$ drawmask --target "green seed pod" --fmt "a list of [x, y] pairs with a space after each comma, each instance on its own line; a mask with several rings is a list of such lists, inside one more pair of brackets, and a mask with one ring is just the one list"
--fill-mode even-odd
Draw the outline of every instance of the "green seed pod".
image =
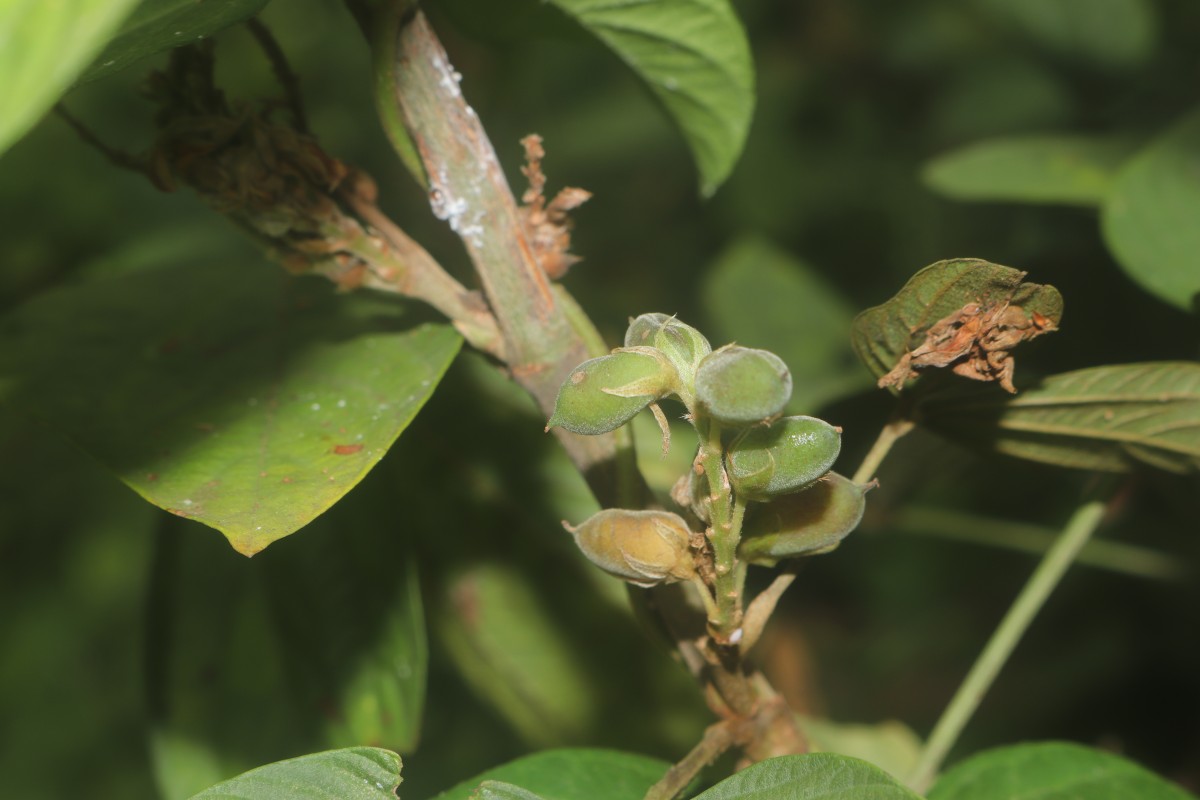
[[835, 549], [845, 537], [857, 527], [864, 513], [866, 494], [875, 484], [859, 485], [836, 473], [831, 472], [808, 489], [774, 499], [769, 503], [755, 508], [746, 522], [738, 551], [739, 557], [751, 563], [772, 566], [780, 559], [821, 554]]
[[641, 587], [691, 579], [696, 573], [689, 545], [691, 532], [684, 520], [676, 514], [663, 511], [637, 511], [618, 509], [607, 509], [594, 514], [575, 529], [564, 523], [585, 556], [603, 571]]
[[760, 422], [781, 413], [791, 396], [792, 382], [790, 373], [780, 357], [767, 351], [728, 345], [712, 352], [701, 361], [696, 371], [695, 386], [696, 399], [704, 412], [719, 422], [736, 425], [746, 425]]
[[678, 374], [665, 356], [652, 348], [619, 349], [610, 355], [588, 360], [574, 369], [560, 388], [554, 411], [546, 427], [559, 426], [579, 434], [596, 435], [609, 432], [623, 425], [651, 403], [674, 391], [678, 384]]
[[699, 331], [673, 317], [660, 313], [646, 313], [632, 320], [625, 336], [625, 347], [652, 346], [666, 354], [678, 371], [685, 385], [691, 385], [699, 362], [712, 351], [710, 343]]
[[746, 499], [761, 501], [799, 490], [817, 480], [831, 469], [840, 451], [840, 429], [822, 420], [807, 416], [782, 417], [769, 425], [748, 428], [733, 441], [728, 450], [727, 469], [733, 489]]

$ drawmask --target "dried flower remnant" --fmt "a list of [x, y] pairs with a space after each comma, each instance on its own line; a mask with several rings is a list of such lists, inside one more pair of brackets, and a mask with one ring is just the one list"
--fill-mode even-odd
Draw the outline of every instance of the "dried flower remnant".
[[1017, 392], [1012, 381], [1015, 363], [1010, 351], [1023, 341], [1057, 329], [1054, 321], [1036, 312], [1029, 314], [1020, 306], [1004, 303], [992, 306], [969, 303], [930, 327], [921, 345], [903, 355], [895, 367], [878, 381], [879, 388], [900, 387], [919, 369], [950, 367], [955, 374], [978, 381], [997, 381], [1009, 393]]
[[580, 188], [564, 187], [547, 205], [543, 192], [546, 180], [541, 168], [541, 160], [545, 155], [541, 137], [536, 134], [531, 134], [520, 140], [525, 152], [526, 165], [521, 168], [529, 183], [529, 187], [522, 196], [521, 217], [536, 259], [549, 278], [561, 279], [570, 267], [581, 259], [569, 252], [572, 222], [568, 213], [590, 199], [591, 193]]

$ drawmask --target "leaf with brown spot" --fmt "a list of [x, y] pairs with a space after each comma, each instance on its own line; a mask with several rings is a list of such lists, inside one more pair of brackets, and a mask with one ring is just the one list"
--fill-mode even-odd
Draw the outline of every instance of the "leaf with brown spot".
[[[367, 294], [340, 295], [320, 280], [294, 279], [264, 263], [233, 259], [226, 262], [156, 269], [63, 287], [36, 297], [0, 319], [0, 393], [16, 407], [30, 410], [113, 470], [119, 478], [153, 504], [221, 530], [237, 551], [250, 556], [302, 527], [334, 505], [372, 470], [431, 395], [462, 341], [448, 325], [410, 323], [406, 305], [393, 298]], [[165, 354], [161, 342], [177, 343]]]
[[1025, 272], [978, 259], [950, 259], [922, 269], [888, 302], [860, 313], [853, 324], [852, 341], [856, 353], [879, 380], [879, 386], [898, 391], [923, 368], [951, 367], [956, 373], [976, 380], [997, 381], [1011, 392], [1013, 363], [1010, 351], [1019, 342], [1057, 328], [1062, 316], [1063, 299], [1055, 287], [1025, 282]]

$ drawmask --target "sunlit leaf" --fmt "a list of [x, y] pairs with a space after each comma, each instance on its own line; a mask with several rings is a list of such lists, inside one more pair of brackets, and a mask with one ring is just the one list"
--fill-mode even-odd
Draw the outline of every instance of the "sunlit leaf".
[[1167, 131], [1129, 161], [1118, 174], [1103, 210], [1103, 231], [1106, 243], [1129, 276], [1145, 289], [1166, 302], [1189, 310], [1200, 289], [1200, 263], [1196, 260], [1200, 247], [1200, 225], [1195, 224], [1197, 210], [1200, 206], [1200, 182], [1195, 178], [1200, 165], [1200, 110], [1188, 116]]
[[29, 130], [58, 99], [116, 31], [123, 20], [136, 4], [136, 0], [61, 0], [54, 2], [39, 0], [11, 0], [0, 4], [0, 98], [0, 154]]
[[487, 780], [516, 785], [548, 800], [641, 800], [648, 788], [662, 778], [670, 764], [644, 756], [608, 750], [584, 749], [563, 749], [545, 751], [519, 759], [487, 771], [438, 795], [434, 800], [469, 800], [478, 786]]
[[747, 136], [754, 105], [754, 73], [747, 37], [729, 0], [598, 0], [549, 0], [603, 41], [642, 78], [680, 128], [691, 149], [700, 174], [702, 194], [710, 195], [723, 183], [739, 157]]
[[221, 530], [238, 551], [249, 556], [308, 523], [348, 492], [380, 459], [431, 394], [461, 342], [450, 326], [406, 324], [404, 304], [390, 298], [363, 295], [339, 296], [322, 281], [290, 279], [282, 270], [249, 259], [194, 268], [157, 270], [61, 289], [42, 295], [0, 322], [0, 377], [13, 382], [13, 399], [68, 435], [151, 503]]
[[544, 800], [537, 795], [518, 786], [502, 782], [492, 781], [481, 782], [472, 800]]
[[401, 759], [394, 753], [376, 748], [358, 747], [307, 755], [263, 766], [205, 790], [193, 796], [192, 800], [396, 800], [396, 790], [400, 783]]
[[1037, 312], [1057, 325], [1062, 315], [1062, 297], [1053, 286], [1024, 282], [1025, 272], [977, 259], [950, 259], [933, 264], [917, 272], [893, 298], [858, 315], [853, 322], [852, 344], [859, 357], [878, 378], [893, 369], [903, 356], [921, 343], [927, 331], [936, 323], [971, 303], [990, 306], [1006, 303], [1022, 307], [1027, 313]]
[[870, 385], [868, 379], [856, 362], [845, 334], [854, 316], [849, 302], [814, 269], [762, 239], [747, 237], [738, 240], [719, 256], [707, 272], [701, 289], [704, 308], [714, 327], [710, 332], [715, 345], [733, 342], [749, 347], [768, 349], [781, 357], [793, 375], [793, 393], [788, 408], [796, 413], [811, 413], [835, 398]]
[[941, 776], [928, 795], [929, 800], [1011, 800], [1015, 798], [1036, 798], [1040, 800], [1133, 800], [1194, 800], [1194, 796], [1132, 762], [1113, 754], [1070, 743], [1049, 742], [1016, 745], [979, 753], [956, 765]]
[[1011, 397], [985, 387], [961, 384], [928, 395], [919, 408], [922, 423], [948, 437], [1012, 456], [1067, 467], [1122, 472], [1143, 464], [1179, 473], [1200, 469], [1200, 364], [1189, 362], [1161, 362], [1098, 367], [1051, 376]]
[[1042, 135], [1014, 137], [978, 142], [938, 157], [927, 163], [923, 171], [923, 179], [930, 188], [952, 199], [978, 201], [1002, 201], [1097, 206], [1103, 202], [1118, 168], [1134, 150], [1128, 140], [1095, 137]]
[[1106, 65], [1123, 66], [1144, 60], [1153, 51], [1158, 27], [1156, 8], [1150, 0], [979, 0], [993, 13], [1009, 22], [1046, 47], [1068, 56]]
[[139, 60], [163, 51], [202, 39], [255, 14], [267, 5], [267, 0], [142, 0], [114, 37], [83, 75], [81, 83], [101, 78], [120, 70]]
[[695, 797], [694, 800], [865, 800], [918, 800], [917, 796], [879, 768], [855, 758], [827, 753], [772, 758], [750, 766]]

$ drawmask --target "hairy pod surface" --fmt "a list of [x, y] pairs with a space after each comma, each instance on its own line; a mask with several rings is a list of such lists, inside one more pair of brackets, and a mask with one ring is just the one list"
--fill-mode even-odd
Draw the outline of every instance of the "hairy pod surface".
[[650, 510], [638, 511], [619, 509], [605, 509], [593, 515], [575, 528], [563, 523], [585, 556], [594, 564], [607, 573], [641, 587], [690, 579], [696, 574], [689, 546], [690, 530], [684, 520], [674, 513]]
[[706, 414], [722, 423], [736, 425], [747, 425], [757, 423], [781, 413], [792, 395], [792, 380], [789, 370], [779, 357], [770, 352], [733, 345], [728, 345], [712, 352], [702, 359], [697, 368], [695, 378], [695, 395], [698, 403]]
[[806, 490], [776, 498], [767, 504], [755, 508], [746, 522], [738, 551], [740, 557], [751, 563], [772, 566], [781, 559], [821, 554], [835, 549], [845, 537], [857, 527], [865, 511], [865, 495], [875, 484], [857, 484], [839, 474], [830, 472]]
[[558, 426], [575, 433], [593, 435], [607, 433], [623, 425], [651, 403], [674, 391], [679, 383], [678, 372], [663, 354], [652, 348], [640, 347], [618, 350], [611, 354], [586, 361], [573, 370], [560, 388], [553, 413], [546, 428]]
[[646, 313], [632, 320], [625, 336], [625, 347], [650, 346], [662, 351], [677, 369], [684, 386], [692, 385], [699, 362], [712, 351], [711, 344], [699, 331], [671, 316], [660, 313]]
[[808, 416], [792, 416], [781, 418], [766, 426], [758, 426], [746, 429], [731, 444], [728, 451], [728, 472], [733, 489], [747, 499], [761, 501], [799, 490], [819, 479], [831, 469], [840, 452], [841, 434], [839, 429], [820, 419]]

